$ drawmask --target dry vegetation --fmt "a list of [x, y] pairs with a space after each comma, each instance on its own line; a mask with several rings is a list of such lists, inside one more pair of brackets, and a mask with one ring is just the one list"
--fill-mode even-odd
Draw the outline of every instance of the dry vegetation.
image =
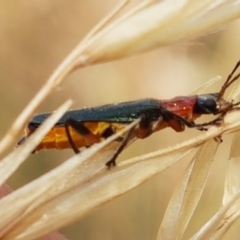
[[[34, 2], [3, 2], [1, 9], [1, 46], [0, 50], [1, 96], [1, 133], [3, 137], [0, 146], [2, 157], [0, 164], [0, 183], [6, 182], [18, 190], [0, 200], [0, 239], [34, 239], [81, 219], [75, 226], [64, 230], [69, 239], [130, 239], [219, 239], [224, 236], [228, 239], [238, 239], [239, 233], [236, 221], [239, 215], [240, 186], [239, 151], [239, 134], [240, 118], [238, 110], [228, 114], [221, 127], [214, 127], [202, 134], [192, 130], [179, 134], [169, 130], [163, 131], [148, 139], [135, 144], [124, 158], [160, 149], [149, 154], [119, 162], [118, 166], [109, 172], [104, 164], [114, 152], [117, 146], [112, 141], [116, 136], [88, 149], [78, 156], [72, 156], [72, 152], [68, 151], [58, 153], [54, 151], [39, 153], [25, 161], [42, 137], [71, 105], [70, 96], [74, 99], [74, 108], [147, 97], [170, 98], [176, 95], [186, 95], [202, 83], [216, 75], [226, 76], [240, 56], [239, 51], [239, 22], [228, 23], [240, 17], [240, 1], [235, 0], [215, 1], [209, 0], [159, 1], [123, 2], [109, 15], [107, 14], [113, 6], [113, 1], [104, 1], [103, 6], [95, 6], [96, 1], [79, 2], [62, 0], [52, 4], [48, 1]], [[11, 151], [29, 118], [37, 111], [51, 111], [62, 105], [28, 142], [18, 149]], [[222, 133], [224, 142], [220, 145], [212, 139]], [[237, 99], [239, 87], [235, 87], [229, 98]], [[98, 25], [94, 25], [104, 15], [108, 16]], [[216, 91], [220, 87], [215, 85], [209, 91]], [[19, 111], [26, 105], [27, 106], [18, 118]], [[87, 216], [94, 208], [100, 208]], [[129, 130], [136, 122], [129, 126], [125, 131]], [[228, 136], [224, 133], [235, 133]], [[124, 194], [121, 198], [114, 199]]]

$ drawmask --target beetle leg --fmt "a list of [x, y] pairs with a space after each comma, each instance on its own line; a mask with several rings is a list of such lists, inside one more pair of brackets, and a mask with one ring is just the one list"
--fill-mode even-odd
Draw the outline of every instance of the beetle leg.
[[[181, 128], [181, 124], [186, 126], [190, 128], [195, 128], [201, 131], [206, 131], [208, 130], [207, 126], [213, 126], [211, 125], [219, 126], [222, 122], [225, 113], [222, 114], [213, 120], [205, 123], [196, 124], [194, 121], [189, 121], [176, 114], [169, 111], [163, 108], [162, 113], [163, 118], [174, 130], [178, 131], [179, 131], [177, 127], [177, 130], [176, 130], [176, 126]], [[183, 127], [182, 131], [184, 129]]]
[[[144, 138], [150, 135], [151, 133], [150, 129], [151, 121], [144, 113], [140, 118], [139, 126], [137, 128], [136, 136], [139, 138]], [[116, 159], [118, 156], [126, 146], [128, 143], [133, 133], [136, 129], [136, 126], [129, 130], [129, 131], [123, 140], [122, 143], [118, 149], [114, 154], [110, 160], [106, 163], [106, 165], [109, 169], [114, 166], [116, 165]]]
[[99, 138], [95, 135], [81, 122], [71, 118], [69, 118], [66, 122], [65, 124], [66, 134], [68, 138], [70, 144], [74, 152], [77, 154], [80, 152], [75, 143], [70, 133], [70, 131], [69, 127], [71, 127], [79, 133], [79, 134], [87, 139], [91, 140], [94, 144], [95, 143], [99, 142]]
[[143, 139], [151, 135], [152, 132], [150, 126], [151, 126], [151, 122], [152, 122], [150, 118], [145, 114], [142, 114], [140, 118], [139, 126], [138, 126], [136, 134], [137, 138]]
[[197, 125], [205, 126], [209, 126], [213, 125], [217, 126], [221, 125], [223, 118], [225, 114], [223, 114], [219, 116], [213, 120], [205, 123], [199, 124]]
[[180, 116], [174, 113], [167, 110], [168, 109], [163, 108], [161, 111], [163, 119], [168, 125], [176, 131], [179, 132], [184, 131], [185, 127], [185, 126], [192, 127], [192, 122], [188, 121]]
[[17, 142], [16, 147], [17, 147], [21, 145], [26, 141], [27, 137], [28, 136], [24, 136]]
[[173, 128], [175, 131], [179, 132], [184, 130], [185, 126], [189, 127], [190, 128], [195, 128], [201, 131], [205, 131], [208, 129], [203, 126], [207, 126], [210, 124], [197, 124], [193, 121], [189, 121], [182, 117], [172, 112], [168, 111], [168, 110], [163, 108], [162, 111], [162, 115], [163, 119], [167, 122], [169, 126]]
[[132, 134], [135, 129], [135, 127], [133, 127], [133, 128], [129, 130], [127, 134], [123, 140], [120, 146], [111, 158], [106, 164], [106, 167], [107, 165], [108, 169], [112, 169], [110, 168], [116, 166], [116, 160], [119, 155], [123, 150], [126, 146], [130, 139]]
[[219, 126], [222, 122], [223, 118], [225, 114], [226, 113], [222, 114], [213, 120], [208, 122], [204, 123], [197, 124], [193, 122], [193, 125], [189, 127], [193, 127], [199, 129], [197, 130], [205, 131], [208, 129], [204, 127], [209, 126]]

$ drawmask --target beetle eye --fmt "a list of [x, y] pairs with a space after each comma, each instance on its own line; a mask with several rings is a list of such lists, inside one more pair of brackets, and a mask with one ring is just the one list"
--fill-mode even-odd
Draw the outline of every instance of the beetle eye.
[[216, 113], [217, 109], [216, 96], [212, 95], [203, 95], [198, 97], [197, 102], [194, 108], [195, 113], [202, 114], [212, 114]]
[[212, 99], [207, 99], [205, 102], [205, 108], [207, 108], [211, 113], [215, 112], [217, 106], [216, 102]]

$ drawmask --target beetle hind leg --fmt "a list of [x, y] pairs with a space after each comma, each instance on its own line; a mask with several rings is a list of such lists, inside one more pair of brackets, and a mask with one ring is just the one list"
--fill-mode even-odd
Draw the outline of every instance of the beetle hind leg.
[[[66, 121], [65, 126], [66, 133], [69, 143], [71, 146], [74, 152], [77, 154], [80, 152], [74, 141], [74, 140], [70, 132], [70, 128], [69, 127], [73, 128], [73, 129], [83, 137], [90, 140], [90, 142], [96, 143], [100, 141], [99, 137], [98, 137], [95, 135], [81, 122], [71, 118], [70, 118]], [[84, 146], [87, 147], [89, 146]]]

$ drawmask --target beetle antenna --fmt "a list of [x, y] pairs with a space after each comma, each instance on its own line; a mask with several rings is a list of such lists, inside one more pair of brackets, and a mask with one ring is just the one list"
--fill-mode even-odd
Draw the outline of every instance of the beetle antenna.
[[[240, 105], [240, 101], [239, 101], [235, 103], [234, 102], [233, 107]], [[233, 108], [236, 109], [240, 109], [238, 108]]]
[[233, 76], [236, 71], [240, 66], [240, 59], [236, 64], [232, 71], [228, 76], [226, 80], [219, 93], [219, 95], [218, 99], [220, 99], [224, 94], [227, 88], [240, 77], [240, 73], [235, 76]]

